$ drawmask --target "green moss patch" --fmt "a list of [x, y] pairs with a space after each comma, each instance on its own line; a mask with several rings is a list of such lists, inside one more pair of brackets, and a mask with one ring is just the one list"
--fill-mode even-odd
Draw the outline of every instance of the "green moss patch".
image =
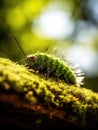
[[0, 93], [3, 92], [12, 92], [22, 96], [26, 101], [30, 102], [30, 104], [34, 104], [38, 103], [42, 104], [47, 107], [52, 106], [50, 107], [56, 108], [61, 110], [66, 111], [71, 115], [81, 120], [81, 122], [85, 122], [87, 120], [91, 120], [98, 121], [98, 94], [89, 89], [77, 87], [76, 86], [68, 85], [62, 81], [58, 81], [57, 83], [54, 79], [46, 79], [46, 77], [32, 71], [31, 73], [29, 70], [29, 69], [22, 65], [20, 65], [11, 61], [11, 60], [3, 58], [0, 58]]

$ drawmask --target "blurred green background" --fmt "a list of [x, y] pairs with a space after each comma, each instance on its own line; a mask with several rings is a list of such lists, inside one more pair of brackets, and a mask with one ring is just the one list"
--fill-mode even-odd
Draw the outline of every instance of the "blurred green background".
[[31, 54], [35, 52], [45, 52], [48, 50], [50, 52], [55, 49], [59, 51], [59, 53], [63, 53], [64, 56], [67, 57], [72, 60], [75, 64], [79, 64], [83, 70], [85, 74], [85, 81], [84, 79], [85, 84], [84, 86], [93, 90], [94, 91], [98, 92], [98, 36], [98, 0], [43, 0], [0, 0], [0, 57], [3, 57], [8, 58], [14, 61], [18, 61], [20, 60], [24, 57], [22, 53], [18, 47], [14, 38], [15, 37], [16, 37], [23, 49], [27, 55]]

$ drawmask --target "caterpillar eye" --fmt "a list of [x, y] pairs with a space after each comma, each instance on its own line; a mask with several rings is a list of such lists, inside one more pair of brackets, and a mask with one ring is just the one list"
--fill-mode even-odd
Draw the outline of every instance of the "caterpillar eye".
[[31, 56], [29, 59], [30, 62], [34, 62], [35, 58], [35, 56]]

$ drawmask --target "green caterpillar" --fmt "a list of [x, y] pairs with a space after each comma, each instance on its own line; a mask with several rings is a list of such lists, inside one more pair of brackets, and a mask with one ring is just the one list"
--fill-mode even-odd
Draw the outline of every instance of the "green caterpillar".
[[78, 67], [74, 66], [70, 65], [72, 66], [68, 65], [68, 63], [64, 61], [63, 61], [59, 58], [58, 58], [46, 53], [36, 53], [32, 55], [27, 56], [24, 52], [20, 46], [17, 41], [17, 39], [15, 39], [17, 43], [17, 44], [24, 54], [26, 58], [25, 57], [27, 64], [28, 67], [29, 65], [29, 68], [34, 70], [36, 71], [40, 71], [38, 72], [44, 74], [48, 77], [55, 77], [56, 79], [60, 79], [65, 81], [68, 84], [73, 84], [77, 86], [79, 86], [83, 85], [83, 81], [82, 83], [84, 77], [83, 74], [82, 70]]

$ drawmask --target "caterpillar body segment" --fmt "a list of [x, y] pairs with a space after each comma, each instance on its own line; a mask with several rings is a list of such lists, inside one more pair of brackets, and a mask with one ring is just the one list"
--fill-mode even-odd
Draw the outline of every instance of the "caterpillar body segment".
[[42, 73], [47, 75], [47, 77], [56, 77], [58, 79], [64, 80], [66, 83], [71, 84], [76, 84], [78, 86], [82, 85], [83, 75], [82, 71], [77, 67], [73, 67], [73, 69], [65, 62], [61, 60], [60, 59], [60, 58], [55, 57], [46, 53], [36, 53], [33, 55], [27, 56], [26, 61], [27, 59], [27, 63], [29, 67], [30, 68], [36, 71], [39, 71], [39, 73]]

